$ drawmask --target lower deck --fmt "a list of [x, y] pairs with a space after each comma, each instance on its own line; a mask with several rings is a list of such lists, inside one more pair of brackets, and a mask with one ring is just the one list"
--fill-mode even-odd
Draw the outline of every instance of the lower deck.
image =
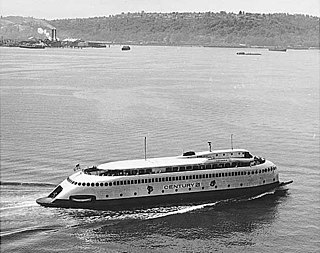
[[273, 190], [279, 186], [279, 181], [273, 183], [252, 187], [248, 187], [233, 189], [227, 189], [204, 191], [200, 191], [176, 194], [162, 195], [150, 195], [142, 197], [136, 197], [112, 199], [99, 200], [94, 197], [90, 199], [90, 195], [82, 195], [88, 199], [82, 198], [86, 201], [74, 201], [70, 199], [62, 199], [42, 198], [37, 200], [38, 204], [49, 207], [78, 208], [90, 209], [109, 210], [129, 209], [162, 206], [166, 206], [182, 204], [193, 204], [208, 203], [214, 201], [225, 199], [244, 198], [255, 196]]

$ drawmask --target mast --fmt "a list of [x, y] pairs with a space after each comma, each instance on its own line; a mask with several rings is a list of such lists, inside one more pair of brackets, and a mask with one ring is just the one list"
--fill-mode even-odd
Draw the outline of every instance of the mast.
[[233, 151], [233, 134], [231, 134], [231, 148]]
[[147, 158], [147, 138], [145, 135], [144, 140], [144, 151], [145, 161]]

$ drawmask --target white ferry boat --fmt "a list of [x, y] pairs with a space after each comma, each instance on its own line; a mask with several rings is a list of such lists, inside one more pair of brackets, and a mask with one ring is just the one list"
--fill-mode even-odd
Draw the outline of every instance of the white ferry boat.
[[192, 151], [186, 152], [181, 156], [110, 162], [84, 169], [80, 169], [70, 176], [59, 185], [46, 197], [37, 199], [37, 203], [43, 206], [50, 207], [99, 209], [117, 209], [156, 206], [164, 206], [176, 204], [197, 203], [233, 198], [244, 198], [261, 194], [292, 182], [280, 183], [277, 166], [272, 162], [260, 157], [254, 156], [244, 149], [232, 149], [212, 151], [210, 146], [210, 150], [196, 153]]

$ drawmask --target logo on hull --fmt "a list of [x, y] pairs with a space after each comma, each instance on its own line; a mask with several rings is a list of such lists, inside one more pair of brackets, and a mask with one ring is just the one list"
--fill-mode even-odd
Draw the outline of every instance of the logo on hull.
[[149, 185], [148, 187], [147, 185], [148, 194], [149, 194], [153, 191], [153, 187]]

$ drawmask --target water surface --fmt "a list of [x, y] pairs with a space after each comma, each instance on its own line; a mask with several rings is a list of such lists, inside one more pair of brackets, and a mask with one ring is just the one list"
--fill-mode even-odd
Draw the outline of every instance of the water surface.
[[[1, 142], [1, 249], [5, 252], [196, 252], [303, 252], [315, 252], [320, 248], [319, 233], [320, 226], [319, 179], [320, 155], [319, 144], [319, 50], [299, 51], [290, 50], [285, 53], [256, 50], [261, 56], [236, 56], [237, 49], [182, 47], [133, 47], [130, 51], [122, 52], [118, 46], [105, 49], [58, 49], [32, 50], [16, 48], [0, 48]], [[271, 193], [250, 200], [213, 202], [203, 206], [179, 206], [120, 212], [44, 208], [37, 205], [35, 199], [46, 195], [60, 182], [71, 173], [75, 164], [79, 163], [83, 166], [98, 164], [109, 161], [144, 157], [143, 142], [145, 135], [148, 139], [148, 157], [173, 156], [189, 150], [201, 151], [207, 149], [207, 142], [211, 141], [214, 149], [229, 148], [232, 133], [234, 148], [245, 148], [257, 155], [264, 156], [278, 165], [281, 181], [294, 180], [285, 192]]]

